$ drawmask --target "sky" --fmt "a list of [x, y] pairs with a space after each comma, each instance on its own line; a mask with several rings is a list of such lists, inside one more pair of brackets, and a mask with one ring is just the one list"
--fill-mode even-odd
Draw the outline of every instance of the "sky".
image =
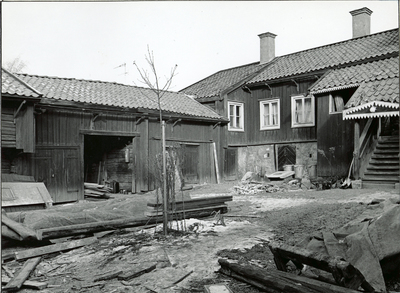
[[18, 59], [26, 65], [21, 72], [36, 75], [114, 82], [145, 87], [133, 62], [141, 69], [149, 70], [145, 57], [150, 49], [155, 59], [155, 63], [161, 86], [170, 76], [172, 68], [177, 66], [170, 90], [178, 91], [212, 74], [224, 69], [259, 61], [259, 34], [267, 32], [275, 33], [276, 57], [315, 47], [346, 40], [352, 38], [352, 19], [349, 12], [366, 6], [373, 11], [371, 18], [371, 34], [398, 27], [398, 1], [226, 1], [140, 1], [138, 2], [2, 2], [2, 65], [6, 68], [8, 63]]

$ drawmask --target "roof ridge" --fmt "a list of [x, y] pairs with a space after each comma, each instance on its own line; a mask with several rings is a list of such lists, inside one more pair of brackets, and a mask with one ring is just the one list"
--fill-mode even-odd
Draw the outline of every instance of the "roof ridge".
[[[151, 88], [142, 87], [135, 85], [129, 85], [121, 83], [115, 82], [98, 80], [94, 80], [79, 78], [62, 77], [54, 76], [41, 75], [24, 73], [16, 73], [19, 75], [23, 75], [27, 77], [48, 78], [48, 79], [61, 80], [68, 80], [82, 82], [96, 83], [109, 84], [113, 84], [119, 86], [124, 86], [130, 88], [135, 88], [139, 89], [152, 90]], [[170, 93], [183, 94], [178, 91], [178, 92], [166, 90], [163, 90], [163, 92], [168, 92]]]
[[305, 53], [303, 52], [311, 51], [327, 47], [334, 46], [341, 44], [347, 43], [364, 38], [368, 38], [381, 34], [387, 33], [391, 31], [397, 30], [400, 28], [396, 28], [392, 29], [376, 33], [363, 36], [355, 38], [353, 38], [337, 42], [329, 44], [323, 45], [316, 47], [311, 48], [300, 51], [295, 52], [284, 55], [278, 56], [272, 60], [285, 57], [290, 56], [292, 56], [298, 54]]
[[222, 72], [248, 66], [253, 65], [261, 65], [259, 61], [254, 61], [256, 62], [253, 62], [241, 65], [228, 68], [220, 70], [211, 74], [204, 78], [182, 89], [177, 92], [181, 92], [188, 88], [193, 86], [205, 80]]

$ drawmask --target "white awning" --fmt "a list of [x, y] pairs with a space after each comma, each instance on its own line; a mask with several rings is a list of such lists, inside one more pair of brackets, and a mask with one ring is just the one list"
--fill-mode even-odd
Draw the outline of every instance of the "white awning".
[[378, 118], [383, 117], [390, 117], [399, 116], [399, 103], [394, 103], [378, 101], [373, 101], [368, 103], [367, 103], [354, 107], [347, 109], [343, 111], [343, 120], [358, 119]]

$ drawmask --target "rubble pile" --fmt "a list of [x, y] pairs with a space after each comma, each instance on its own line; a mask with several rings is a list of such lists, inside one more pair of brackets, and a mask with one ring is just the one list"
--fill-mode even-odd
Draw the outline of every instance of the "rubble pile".
[[280, 187], [277, 185], [265, 183], [264, 184], [258, 183], [248, 183], [250, 184], [234, 186], [235, 193], [243, 195], [254, 194], [261, 192], [266, 192], [271, 193], [281, 191], [285, 191], [285, 188]]

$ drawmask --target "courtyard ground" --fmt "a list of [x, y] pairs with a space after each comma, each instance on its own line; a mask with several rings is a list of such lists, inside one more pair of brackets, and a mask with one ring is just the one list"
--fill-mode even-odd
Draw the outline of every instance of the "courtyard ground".
[[[270, 240], [281, 241], [287, 244], [294, 245], [318, 231], [331, 231], [359, 217], [372, 216], [383, 211], [383, 204], [370, 205], [372, 200], [399, 199], [398, 190], [335, 189], [318, 191], [314, 190], [297, 190], [269, 193], [265, 192], [249, 195], [238, 195], [233, 188], [238, 182], [229, 182], [217, 185], [199, 185], [189, 192], [191, 197], [233, 195], [233, 200], [228, 203], [228, 213], [223, 215], [224, 226], [217, 218], [195, 219], [188, 219], [184, 222], [172, 224], [181, 231], [170, 233], [166, 238], [162, 234], [162, 226], [140, 230], [136, 228], [122, 229], [101, 237], [96, 243], [67, 252], [45, 256], [28, 279], [47, 282], [50, 286], [40, 292], [203, 292], [205, 284], [226, 283], [233, 292], [260, 292], [247, 284], [239, 282], [218, 273], [218, 258], [226, 258], [254, 264], [266, 268], [275, 269], [273, 258], [266, 244]], [[68, 215], [78, 211], [99, 211], [106, 206], [125, 214], [129, 213], [142, 217], [148, 201], [154, 199], [154, 193], [130, 195], [119, 195], [105, 202], [83, 202], [54, 207], [54, 211]], [[97, 281], [103, 274], [131, 270], [138, 267], [150, 267], [156, 264], [156, 269], [130, 280], [119, 280], [115, 278], [104, 281]], [[14, 261], [6, 264], [10, 272], [16, 272], [23, 264]], [[400, 291], [400, 284], [395, 280], [387, 284], [389, 289]], [[32, 221], [36, 216], [24, 214], [25, 221]], [[14, 247], [5, 250], [22, 250], [28, 247]], [[24, 289], [19, 292], [34, 292], [29, 289]]]

